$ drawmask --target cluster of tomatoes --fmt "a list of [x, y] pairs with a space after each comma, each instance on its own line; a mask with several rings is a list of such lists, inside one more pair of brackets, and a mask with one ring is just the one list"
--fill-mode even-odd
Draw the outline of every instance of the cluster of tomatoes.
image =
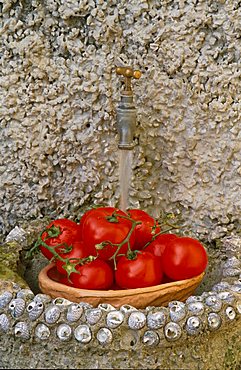
[[78, 222], [63, 218], [52, 221], [40, 235], [36, 243], [45, 257], [54, 262], [59, 275], [59, 282], [76, 288], [101, 290], [142, 288], [168, 282], [186, 279], [199, 275], [205, 270], [208, 262], [207, 254], [203, 245], [197, 239], [163, 232], [157, 221], [142, 209], [131, 209], [125, 212], [113, 207], [100, 207], [88, 210]]

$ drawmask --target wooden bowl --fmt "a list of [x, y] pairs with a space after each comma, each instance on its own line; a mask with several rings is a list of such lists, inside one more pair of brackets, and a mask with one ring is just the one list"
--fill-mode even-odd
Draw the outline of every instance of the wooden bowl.
[[53, 298], [63, 297], [73, 302], [86, 302], [96, 307], [101, 303], [108, 303], [117, 308], [125, 304], [131, 305], [136, 308], [144, 308], [148, 306], [166, 306], [170, 301], [177, 300], [184, 301], [192, 294], [201, 282], [204, 276], [204, 273], [190, 279], [182, 280], [144, 288], [129, 289], [123, 290], [91, 290], [74, 288], [60, 283], [58, 282], [59, 274], [54, 264], [49, 264], [41, 270], [38, 277], [40, 290], [44, 293], [49, 295]]

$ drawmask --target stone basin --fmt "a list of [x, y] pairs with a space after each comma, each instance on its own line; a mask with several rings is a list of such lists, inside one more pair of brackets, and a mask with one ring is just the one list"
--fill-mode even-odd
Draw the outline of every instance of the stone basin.
[[[63, 298], [53, 298], [41, 293], [36, 283], [39, 271], [49, 262], [38, 255], [25, 265], [23, 256], [28, 248], [28, 241], [9, 241], [4, 245], [11, 249], [10, 244], [19, 246], [19, 256], [16, 255], [16, 266], [15, 276], [21, 275], [19, 282], [11, 276], [2, 278], [0, 296], [0, 368], [19, 368], [20, 362], [22, 368], [109, 368], [122, 369], [126, 368], [211, 369], [239, 369], [241, 362], [240, 340], [241, 334], [241, 265], [240, 261], [241, 239], [239, 235], [234, 234], [220, 239], [218, 249], [214, 244], [208, 245], [209, 264], [204, 280], [194, 293], [184, 301], [171, 300], [167, 306], [148, 306], [143, 309], [138, 309], [125, 303], [118, 309], [107, 303], [101, 303], [96, 307], [84, 302], [75, 303]], [[13, 264], [10, 269], [15, 270]]]

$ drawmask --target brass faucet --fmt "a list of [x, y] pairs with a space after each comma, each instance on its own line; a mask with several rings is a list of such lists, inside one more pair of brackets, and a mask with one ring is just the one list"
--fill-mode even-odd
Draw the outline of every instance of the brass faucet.
[[124, 77], [124, 88], [121, 94], [121, 99], [119, 104], [117, 108], [117, 127], [119, 135], [119, 143], [118, 145], [119, 149], [131, 150], [134, 146], [133, 140], [136, 123], [136, 111], [133, 100], [133, 93], [131, 83], [131, 78], [138, 79], [141, 77], [141, 72], [138, 70], [134, 70], [129, 67], [116, 67], [116, 73]]

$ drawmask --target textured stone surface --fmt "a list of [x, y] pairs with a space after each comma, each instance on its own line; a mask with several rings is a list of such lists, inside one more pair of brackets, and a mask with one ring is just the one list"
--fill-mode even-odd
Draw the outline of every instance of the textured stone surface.
[[220, 236], [236, 225], [240, 212], [240, 199], [236, 196], [240, 189], [241, 159], [240, 154], [240, 5], [238, 1], [137, 1], [71, 1], [23, 1], [11, 0], [0, 3], [1, 21], [1, 36], [0, 117], [1, 121], [0, 198], [0, 231], [5, 233], [23, 221], [45, 216], [56, 217], [60, 215], [78, 217], [88, 205], [95, 203], [119, 204], [119, 196], [117, 134], [115, 116], [121, 85], [115, 73], [115, 65], [130, 65], [141, 70], [144, 74], [134, 87], [138, 117], [133, 164], [133, 174], [130, 204], [148, 210], [156, 216], [162, 208], [167, 212], [180, 210], [191, 223], [202, 230], [206, 227], [213, 228]]

